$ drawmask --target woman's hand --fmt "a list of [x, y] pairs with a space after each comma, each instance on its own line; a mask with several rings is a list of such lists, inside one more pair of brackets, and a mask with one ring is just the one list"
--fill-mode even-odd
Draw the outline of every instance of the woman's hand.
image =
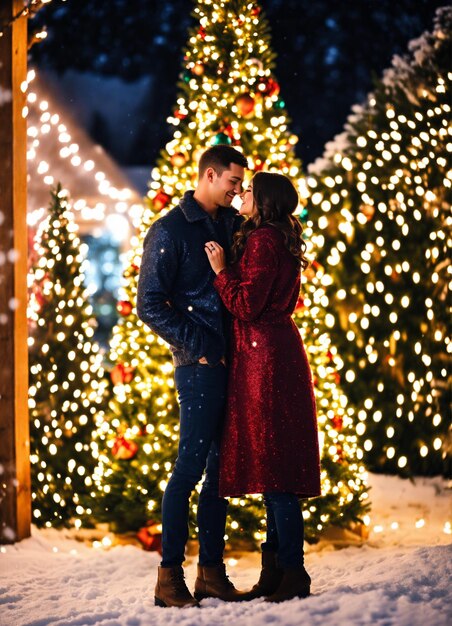
[[209, 261], [215, 274], [217, 274], [226, 267], [226, 263], [225, 254], [223, 249], [218, 243], [213, 241], [210, 241], [205, 244], [205, 250]]

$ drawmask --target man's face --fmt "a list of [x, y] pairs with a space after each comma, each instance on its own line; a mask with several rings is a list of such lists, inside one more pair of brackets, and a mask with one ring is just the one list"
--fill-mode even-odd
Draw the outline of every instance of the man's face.
[[224, 170], [219, 176], [212, 167], [211, 190], [211, 199], [219, 206], [224, 206], [229, 207], [234, 197], [241, 192], [245, 171], [243, 167], [235, 163], [231, 163], [228, 169]]

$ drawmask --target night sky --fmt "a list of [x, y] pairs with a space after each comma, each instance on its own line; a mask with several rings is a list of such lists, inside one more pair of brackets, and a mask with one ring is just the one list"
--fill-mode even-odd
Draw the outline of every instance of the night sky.
[[[352, 105], [363, 101], [382, 71], [389, 66], [393, 55], [405, 53], [409, 40], [432, 28], [435, 9], [445, 4], [444, 0], [328, 0], [262, 0], [261, 4], [270, 23], [273, 49], [276, 53], [276, 73], [292, 124], [291, 129], [301, 138], [296, 151], [306, 165], [322, 154], [325, 144], [341, 131]], [[47, 26], [48, 36], [44, 42], [33, 46], [30, 53], [32, 61], [40, 67], [53, 69], [60, 72], [70, 69], [97, 73], [106, 76], [119, 76], [130, 82], [152, 73], [158, 86], [150, 95], [145, 115], [147, 133], [133, 154], [112, 154], [121, 163], [130, 165], [154, 162], [159, 150], [170, 136], [165, 120], [174, 107], [177, 91], [176, 85], [182, 65], [182, 51], [187, 39], [187, 29], [193, 22], [190, 13], [194, 4], [192, 0], [54, 0], [30, 23], [32, 29]], [[94, 137], [109, 150], [108, 137]]]

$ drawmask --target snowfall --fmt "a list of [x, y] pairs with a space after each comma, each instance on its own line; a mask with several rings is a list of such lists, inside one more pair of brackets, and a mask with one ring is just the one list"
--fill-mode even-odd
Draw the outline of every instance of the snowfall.
[[[305, 599], [295, 599], [279, 604], [266, 603], [263, 599], [240, 603], [228, 603], [213, 599], [203, 600], [200, 608], [180, 609], [155, 607], [152, 596], [160, 554], [142, 550], [140, 546], [121, 542], [113, 534], [97, 541], [82, 540], [71, 531], [33, 529], [31, 538], [0, 548], [0, 626], [203, 626], [231, 624], [235, 626], [365, 626], [439, 626], [452, 624], [451, 543], [451, 484], [439, 477], [404, 480], [398, 477], [369, 474], [370, 495], [373, 506], [367, 521], [368, 536], [364, 539], [355, 534], [331, 533], [317, 544], [306, 546], [306, 566], [312, 578], [312, 595]], [[231, 579], [239, 589], [250, 588], [259, 576], [260, 557], [258, 552], [226, 553], [225, 559]], [[196, 554], [191, 554], [185, 563], [187, 583], [193, 589], [196, 572]]]

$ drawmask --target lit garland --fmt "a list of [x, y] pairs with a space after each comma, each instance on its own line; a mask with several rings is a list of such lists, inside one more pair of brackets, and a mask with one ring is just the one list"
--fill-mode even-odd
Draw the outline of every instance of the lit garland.
[[[22, 91], [27, 93], [27, 104], [23, 112], [24, 117], [29, 117], [27, 131], [28, 138], [27, 155], [29, 175], [33, 180], [33, 186], [36, 186], [36, 177], [42, 181], [42, 187], [50, 190], [56, 183], [53, 171], [59, 169], [64, 170], [69, 166], [73, 172], [65, 177], [70, 180], [75, 176], [78, 180], [87, 179], [93, 185], [102, 200], [91, 201], [79, 196], [73, 205], [78, 223], [89, 222], [101, 225], [106, 224], [113, 232], [121, 234], [126, 240], [129, 230], [129, 218], [141, 214], [141, 205], [137, 203], [134, 192], [128, 187], [117, 188], [97, 164], [94, 149], [89, 152], [74, 141], [59, 112], [51, 109], [51, 105], [40, 93], [39, 85], [33, 88], [33, 81], [38, 80], [35, 70], [30, 70], [25, 81], [21, 87]], [[47, 207], [40, 207], [28, 212], [27, 219], [29, 226], [33, 227], [39, 223], [47, 213]], [[78, 188], [66, 191], [74, 195], [78, 194]], [[49, 151], [49, 144], [56, 147], [55, 152]]]
[[345, 390], [357, 407], [358, 431], [372, 469], [417, 473], [448, 472], [447, 434], [450, 423], [450, 311], [447, 306], [448, 288], [452, 266], [450, 260], [450, 205], [452, 181], [450, 166], [450, 99], [447, 93], [447, 82], [451, 79], [450, 58], [452, 9], [446, 8], [438, 10], [434, 32], [410, 44], [411, 57], [397, 60], [363, 108], [355, 111], [336, 149], [332, 148], [306, 181], [310, 192], [310, 212], [317, 217], [318, 227], [324, 234], [317, 239], [317, 245], [334, 281], [328, 289], [333, 336], [345, 361]]
[[33, 517], [35, 524], [49, 526], [73, 523], [80, 525], [76, 515], [87, 512], [80, 506], [80, 495], [89, 488], [94, 464], [90, 449], [90, 445], [95, 416], [101, 414], [105, 385], [98, 346], [93, 340], [95, 322], [83, 283], [83, 259], [86, 247], [81, 245], [76, 233], [77, 227], [64, 194], [58, 186], [53, 194], [48, 218], [41, 224], [32, 252], [32, 269], [27, 277], [30, 294], [28, 313], [29, 323], [30, 385], [29, 392]]
[[[53, 0], [28, 0], [24, 3], [24, 7], [7, 22], [0, 23], [0, 37], [4, 36], [6, 30], [12, 26], [14, 22], [22, 18], [33, 17], [44, 5], [49, 4]], [[37, 40], [46, 38], [46, 31], [42, 31], [34, 36]], [[66, 0], [62, 0], [63, 2]]]
[[[219, 2], [199, 0], [194, 12], [199, 24], [190, 32], [176, 109], [168, 120], [175, 128], [172, 139], [166, 146], [152, 175], [147, 207], [137, 224], [138, 234], [134, 239], [125, 275], [126, 283], [118, 309], [122, 316], [121, 323], [114, 328], [110, 354], [114, 394], [107, 419], [100, 419], [94, 447], [99, 462], [95, 474], [95, 488], [91, 494], [97, 518], [111, 523], [115, 529], [129, 530], [160, 519], [160, 503], [177, 451], [178, 415], [172, 375], [173, 367], [165, 344], [137, 319], [135, 308], [137, 283], [143, 239], [152, 221], [176, 205], [184, 191], [195, 184], [199, 156], [208, 145], [223, 143], [235, 146], [248, 156], [252, 171], [264, 170], [283, 172], [296, 179], [300, 177], [300, 164], [293, 153], [297, 138], [288, 131], [288, 121], [272, 69], [274, 56], [270, 48], [267, 23], [257, 2], [238, 0]], [[314, 539], [329, 524], [346, 526], [363, 515], [367, 507], [366, 475], [354, 427], [355, 416], [339, 386], [341, 361], [330, 340], [324, 310], [328, 303], [325, 288], [331, 280], [315, 262], [304, 280], [304, 296], [300, 298], [295, 317], [301, 328], [315, 376], [323, 457], [322, 488], [324, 498], [308, 501], [304, 510], [307, 538]], [[244, 498], [231, 498], [227, 532], [228, 538], [262, 540], [265, 523], [260, 496]], [[312, 223], [308, 223], [305, 230], [307, 238], [312, 237]], [[305, 197], [304, 179], [299, 179], [300, 193]], [[193, 520], [196, 512], [195, 498], [192, 502]], [[300, 219], [307, 220], [300, 206]]]

